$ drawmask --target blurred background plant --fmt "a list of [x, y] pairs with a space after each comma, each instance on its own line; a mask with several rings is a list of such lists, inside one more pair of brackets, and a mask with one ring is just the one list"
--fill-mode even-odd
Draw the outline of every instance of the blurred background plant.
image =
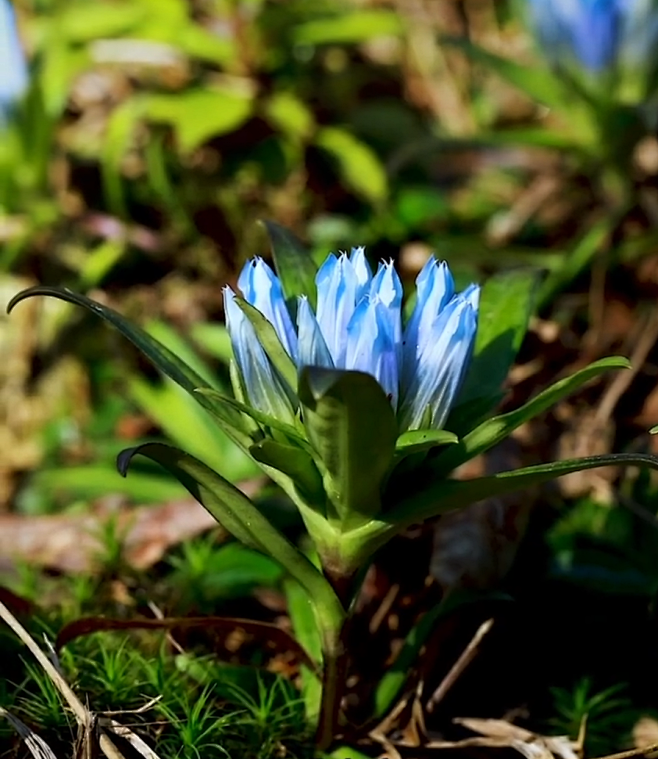
[[[654, 3], [608, 4], [610, 65], [600, 69], [573, 42], [579, 34], [546, 1], [545, 15], [532, 18], [538, 4], [500, 0], [285, 0], [15, 0], [14, 8], [27, 71], [13, 46], [11, 5], [0, 0], [0, 291], [6, 298], [35, 281], [84, 291], [141, 323], [217, 382], [227, 382], [230, 347], [222, 322], [220, 287], [234, 281], [246, 257], [266, 253], [266, 237], [255, 220], [269, 218], [298, 231], [321, 261], [328, 251], [366, 244], [371, 258], [394, 257], [407, 287], [432, 250], [447, 258], [460, 286], [500, 269], [531, 265], [545, 270], [537, 313], [508, 382], [502, 409], [514, 408], [554, 380], [605, 354], [620, 352], [632, 358], [634, 372], [598, 381], [520, 431], [512, 443], [477, 465], [492, 471], [568, 455], [657, 449], [645, 431], [657, 423], [658, 165], [655, 113]], [[114, 455], [128, 444], [161, 437], [188, 449], [259, 498], [272, 517], [296, 536], [301, 528], [287, 502], [175, 387], [154, 374], [134, 352], [91, 318], [56, 301], [29, 302], [0, 325], [3, 358], [0, 374], [0, 561], [3, 585], [40, 606], [35, 629], [53, 632], [80, 615], [154, 615], [150, 601], [167, 612], [253, 616], [287, 625], [281, 577], [258, 558], [232, 555], [221, 531], [210, 542], [174, 547], [213, 527], [161, 471], [141, 460], [126, 481], [114, 473]], [[439, 725], [465, 713], [498, 716], [519, 707], [535, 727], [553, 718], [571, 731], [592, 697], [624, 683], [635, 707], [608, 731], [604, 709], [590, 725], [596, 752], [625, 749], [639, 713], [654, 714], [658, 665], [655, 606], [656, 481], [607, 471], [564, 480], [557, 488], [512, 502], [490, 504], [404, 537], [371, 568], [355, 633], [367, 640], [363, 669], [380, 667], [446, 590], [500, 588], [514, 596], [475, 664], [433, 713]], [[428, 690], [447, 671], [485, 612], [461, 611], [430, 647], [424, 674]], [[226, 636], [211, 649], [294, 678], [299, 670], [289, 654], [264, 653], [252, 642]], [[129, 650], [166, 670], [172, 664], [165, 644], [154, 654], [153, 638], [131, 633]], [[100, 669], [104, 647], [114, 650], [107, 633], [77, 640]], [[225, 697], [180, 668], [177, 682], [222, 704]], [[643, 28], [642, 60], [628, 61], [624, 45], [635, 28]], [[187, 693], [166, 705], [168, 716], [186, 714], [195, 702]], [[160, 673], [140, 694], [157, 695], [173, 675]], [[93, 700], [105, 703], [100, 677], [83, 683]], [[202, 741], [216, 742], [236, 733], [217, 723]], [[17, 658], [8, 683], [31, 679]], [[185, 644], [207, 653], [208, 639], [190, 634]], [[296, 730], [294, 713], [271, 723], [289, 725], [288, 747]], [[34, 725], [62, 719], [32, 712]], [[581, 699], [579, 685], [588, 676], [594, 684]], [[500, 687], [485, 695], [479, 677]], [[171, 748], [189, 739], [166, 734]], [[253, 699], [257, 685], [239, 681]], [[3, 635], [7, 652], [19, 650]], [[48, 711], [49, 695], [36, 700]]]

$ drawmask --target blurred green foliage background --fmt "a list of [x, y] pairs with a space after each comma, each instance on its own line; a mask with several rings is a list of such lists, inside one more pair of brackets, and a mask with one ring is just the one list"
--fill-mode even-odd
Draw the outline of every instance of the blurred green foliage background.
[[[460, 286], [504, 268], [531, 266], [545, 270], [535, 321], [508, 385], [510, 408], [572, 368], [613, 351], [635, 356], [638, 365], [627, 385], [596, 386], [550, 414], [518, 441], [522, 461], [530, 463], [572, 451], [573, 439], [587, 451], [654, 449], [646, 430], [658, 422], [655, 301], [658, 291], [658, 144], [652, 132], [629, 140], [624, 164], [607, 173], [605, 131], [629, 136], [637, 124], [607, 123], [593, 130], [576, 106], [559, 108], [551, 79], [515, 4], [495, 0], [16, 0], [20, 31], [31, 66], [31, 89], [0, 137], [0, 291], [5, 301], [29, 283], [66, 286], [110, 305], [147, 327], [204, 374], [228, 383], [229, 341], [222, 325], [221, 287], [234, 281], [247, 257], [267, 254], [267, 239], [259, 220], [272, 219], [297, 232], [320, 260], [329, 251], [365, 244], [372, 259], [394, 257], [408, 286], [431, 251], [448, 260]], [[87, 513], [93, 502], [118, 496], [136, 504], [155, 504], [181, 496], [179, 485], [142, 461], [125, 481], [115, 472], [114, 455], [128, 444], [166, 436], [236, 482], [256, 477], [257, 471], [178, 388], [154, 374], [128, 345], [92, 317], [57, 301], [32, 299], [0, 322], [0, 508], [1, 516]], [[658, 578], [654, 555], [658, 491], [650, 478], [626, 478], [620, 485], [604, 475], [546, 496], [540, 523], [547, 570], [514, 579], [521, 594], [554, 593], [553, 581], [642, 605], [641, 624], [653, 624]], [[589, 681], [580, 681], [575, 692], [558, 691], [559, 724], [574, 730], [593, 697]], [[172, 560], [188, 596], [193, 586], [204, 611], [211, 607], [199, 568]], [[606, 687], [630, 680], [646, 665], [627, 648]], [[282, 522], [292, 521], [278, 494], [265, 488], [262, 498]], [[5, 522], [0, 558], [18, 545]], [[18, 558], [49, 564], [37, 549]], [[255, 563], [254, 580], [240, 576], [238, 586], [262, 583]], [[530, 603], [529, 619], [541, 619], [545, 610]], [[574, 669], [557, 684], [591, 674]], [[564, 659], [566, 669], [578, 660], [579, 647]], [[538, 557], [521, 556], [533, 568]]]

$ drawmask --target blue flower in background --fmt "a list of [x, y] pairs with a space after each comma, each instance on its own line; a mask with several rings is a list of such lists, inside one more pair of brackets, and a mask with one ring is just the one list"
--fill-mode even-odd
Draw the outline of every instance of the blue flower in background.
[[12, 4], [10, 0], [0, 0], [0, 125], [11, 109], [24, 94], [28, 86], [28, 73], [27, 64], [18, 34], [15, 15]]
[[[361, 371], [375, 376], [397, 411], [401, 430], [443, 426], [461, 386], [472, 354], [477, 326], [479, 287], [473, 285], [457, 295], [448, 266], [430, 258], [418, 277], [415, 307], [406, 327], [402, 327], [402, 286], [392, 262], [381, 262], [374, 276], [366, 259], [364, 247], [339, 256], [330, 255], [316, 273], [317, 307], [315, 313], [306, 297], [299, 297], [296, 330], [288, 311], [280, 282], [269, 266], [259, 257], [247, 263], [237, 282], [245, 299], [265, 316], [274, 327], [282, 344], [299, 369], [309, 365]], [[281, 380], [270, 363], [251, 324], [235, 302], [235, 294], [228, 286], [224, 291], [227, 324], [237, 364], [249, 401], [258, 408], [276, 416], [290, 417], [294, 412]]]
[[639, 64], [645, 56], [652, 55], [658, 32], [658, 11], [654, 0], [529, 0], [533, 24], [540, 42], [547, 53], [557, 64], [566, 56], [574, 57], [587, 69], [596, 73], [616, 64], [621, 57]]

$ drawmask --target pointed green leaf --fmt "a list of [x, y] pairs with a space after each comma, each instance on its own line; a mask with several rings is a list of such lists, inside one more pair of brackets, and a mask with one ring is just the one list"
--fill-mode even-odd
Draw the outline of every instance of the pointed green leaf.
[[539, 271], [530, 269], [525, 269], [504, 273], [490, 278], [482, 288], [478, 319], [478, 329], [474, 353], [463, 388], [458, 396], [457, 408], [479, 398], [493, 396], [499, 392], [524, 338], [533, 306], [535, 292], [539, 281]]
[[237, 410], [224, 407], [218, 407], [212, 399], [196, 392], [197, 388], [210, 387], [195, 371], [152, 336], [117, 312], [80, 294], [75, 293], [65, 288], [58, 288], [46, 286], [35, 286], [22, 291], [12, 298], [7, 307], [8, 314], [21, 301], [30, 297], [42, 295], [52, 297], [81, 306], [100, 317], [114, 327], [129, 340], [152, 362], [155, 367], [191, 394], [200, 404], [213, 412], [229, 436], [245, 450], [253, 443], [244, 425], [241, 414]]
[[311, 305], [315, 310], [316, 302], [316, 293], [315, 278], [317, 271], [317, 267], [310, 253], [296, 236], [286, 228], [272, 221], [264, 220], [264, 225], [270, 240], [275, 266], [285, 294], [289, 308], [294, 312], [296, 308], [296, 297], [302, 295], [306, 295]]
[[235, 302], [245, 314], [255, 329], [259, 341], [272, 363], [291, 390], [294, 395], [297, 387], [297, 370], [294, 363], [281, 343], [274, 327], [259, 310], [240, 297], [236, 296]]
[[351, 132], [335, 127], [323, 127], [316, 134], [316, 145], [324, 150], [334, 158], [343, 182], [356, 193], [376, 205], [383, 203], [388, 196], [389, 191], [387, 174], [384, 166], [377, 155], [371, 147], [354, 136]]
[[601, 251], [602, 247], [614, 228], [619, 222], [619, 215], [614, 213], [606, 216], [590, 228], [566, 255], [562, 257], [559, 265], [554, 268], [542, 283], [537, 296], [537, 308], [540, 310], [551, 303], [556, 294], [560, 292], [582, 272], [589, 267], [594, 256]]
[[[289, 616], [291, 621], [295, 638], [314, 661], [321, 661], [322, 657], [321, 643], [310, 600], [300, 585], [289, 580], [285, 580], [283, 587], [286, 598]], [[307, 667], [301, 666], [301, 688], [306, 717], [309, 724], [316, 724], [319, 715], [322, 692], [322, 685], [314, 672]]]
[[444, 477], [463, 463], [488, 450], [506, 438], [522, 424], [538, 415], [575, 391], [587, 382], [602, 373], [613, 369], [630, 368], [627, 358], [619, 357], [609, 357], [595, 362], [574, 374], [554, 384], [540, 393], [520, 408], [506, 414], [489, 419], [463, 437], [457, 445], [451, 447], [439, 455], [433, 464], [433, 470], [438, 477]]
[[187, 89], [173, 94], [165, 93], [152, 93], [144, 97], [144, 107], [147, 118], [152, 121], [170, 124], [175, 131], [179, 148], [181, 153], [190, 153], [212, 138], [235, 130], [248, 119], [253, 111], [253, 96], [250, 92], [232, 91], [228, 87], [220, 88], [198, 88]]
[[379, 511], [382, 485], [393, 458], [397, 433], [397, 425], [391, 405], [379, 383], [370, 375], [359, 372], [334, 370], [307, 366], [300, 375], [299, 394], [304, 411], [303, 416], [309, 439], [319, 458], [318, 466], [323, 473], [325, 489], [338, 518], [341, 529], [346, 530], [366, 521]]
[[170, 441], [196, 456], [231, 481], [252, 477], [258, 473], [258, 468], [248, 454], [232, 442], [215, 418], [214, 413], [200, 405], [194, 397], [172, 381], [166, 378], [151, 382], [140, 376], [129, 376], [126, 381], [128, 391], [131, 398], [146, 414], [158, 424]]
[[420, 452], [424, 452], [436, 447], [458, 443], [458, 436], [447, 430], [423, 429], [407, 431], [397, 438], [395, 450], [396, 456], [405, 456]]
[[289, 477], [293, 480], [303, 495], [305, 501], [322, 505], [325, 499], [322, 478], [311, 456], [301, 448], [285, 444], [269, 439], [265, 439], [253, 445], [249, 452], [255, 460], [268, 466], [276, 469]]
[[378, 8], [368, 8], [339, 12], [333, 16], [326, 16], [304, 22], [295, 26], [293, 31], [294, 39], [297, 44], [314, 45], [359, 43], [380, 36], [390, 37], [400, 35], [404, 30], [403, 20], [399, 14], [390, 9]]
[[451, 480], [438, 480], [416, 493], [412, 491], [410, 495], [385, 514], [388, 521], [397, 525], [396, 533], [408, 526], [457, 508], [489, 498], [503, 495], [555, 479], [570, 473], [608, 466], [637, 466], [658, 469], [658, 457], [645, 454], [610, 454], [553, 462], [499, 473], [492, 476], [463, 481]]
[[562, 111], [568, 99], [568, 95], [559, 79], [546, 68], [518, 63], [510, 58], [502, 57], [489, 52], [465, 38], [443, 37], [442, 41], [446, 44], [457, 47], [466, 54], [474, 61], [483, 65], [487, 70], [495, 72], [502, 78], [522, 91], [532, 99]]
[[239, 411], [245, 414], [255, 421], [264, 426], [280, 432], [306, 450], [310, 451], [310, 447], [301, 433], [299, 429], [259, 410], [249, 405], [209, 388], [199, 388], [197, 392], [210, 398], [219, 406], [223, 404]]
[[316, 603], [316, 613], [337, 618], [344, 616], [342, 607], [330, 585], [317, 568], [292, 544], [283, 536], [241, 491], [197, 459], [174, 447], [156, 443], [150, 443], [122, 451], [117, 460], [117, 465], [120, 473], [125, 476], [132, 458], [137, 455], [142, 455], [158, 463], [170, 472], [218, 521], [226, 529], [244, 544], [270, 556], [281, 564], [290, 575], [297, 580]]

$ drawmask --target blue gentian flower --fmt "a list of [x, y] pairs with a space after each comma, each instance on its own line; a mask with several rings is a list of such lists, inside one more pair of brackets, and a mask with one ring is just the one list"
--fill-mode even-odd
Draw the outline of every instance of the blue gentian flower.
[[11, 0], [0, 0], [0, 126], [11, 110], [24, 94], [28, 86], [28, 71], [25, 57], [18, 34], [15, 15]]
[[[412, 315], [404, 330], [402, 323], [402, 284], [391, 262], [381, 262], [374, 276], [366, 259], [364, 248], [353, 248], [350, 254], [330, 255], [316, 273], [317, 307], [315, 313], [304, 295], [298, 299], [296, 331], [288, 311], [279, 279], [262, 259], [257, 258], [247, 263], [238, 280], [245, 300], [258, 309], [273, 325], [283, 346], [300, 370], [307, 365], [361, 371], [376, 377], [397, 413], [400, 430], [442, 427], [459, 392], [472, 354], [477, 326], [479, 287], [474, 285], [457, 294], [447, 264], [430, 258], [416, 280], [416, 301]], [[228, 286], [224, 291], [227, 324], [237, 364], [249, 402], [261, 410], [275, 416], [289, 418], [295, 412], [280, 380], [257, 339], [254, 328], [234, 301], [235, 295]]]
[[532, 15], [539, 40], [550, 56], [558, 61], [565, 55], [573, 56], [586, 68], [593, 71], [600, 71], [615, 62], [621, 37], [624, 6], [630, 5], [628, 0], [530, 0]]
[[559, 65], [567, 58], [575, 59], [587, 70], [597, 73], [617, 64], [622, 59], [635, 65], [642, 65], [647, 56], [655, 55], [653, 48], [658, 40], [658, 9], [654, 0], [529, 0], [532, 21], [540, 43], [551, 60]]

